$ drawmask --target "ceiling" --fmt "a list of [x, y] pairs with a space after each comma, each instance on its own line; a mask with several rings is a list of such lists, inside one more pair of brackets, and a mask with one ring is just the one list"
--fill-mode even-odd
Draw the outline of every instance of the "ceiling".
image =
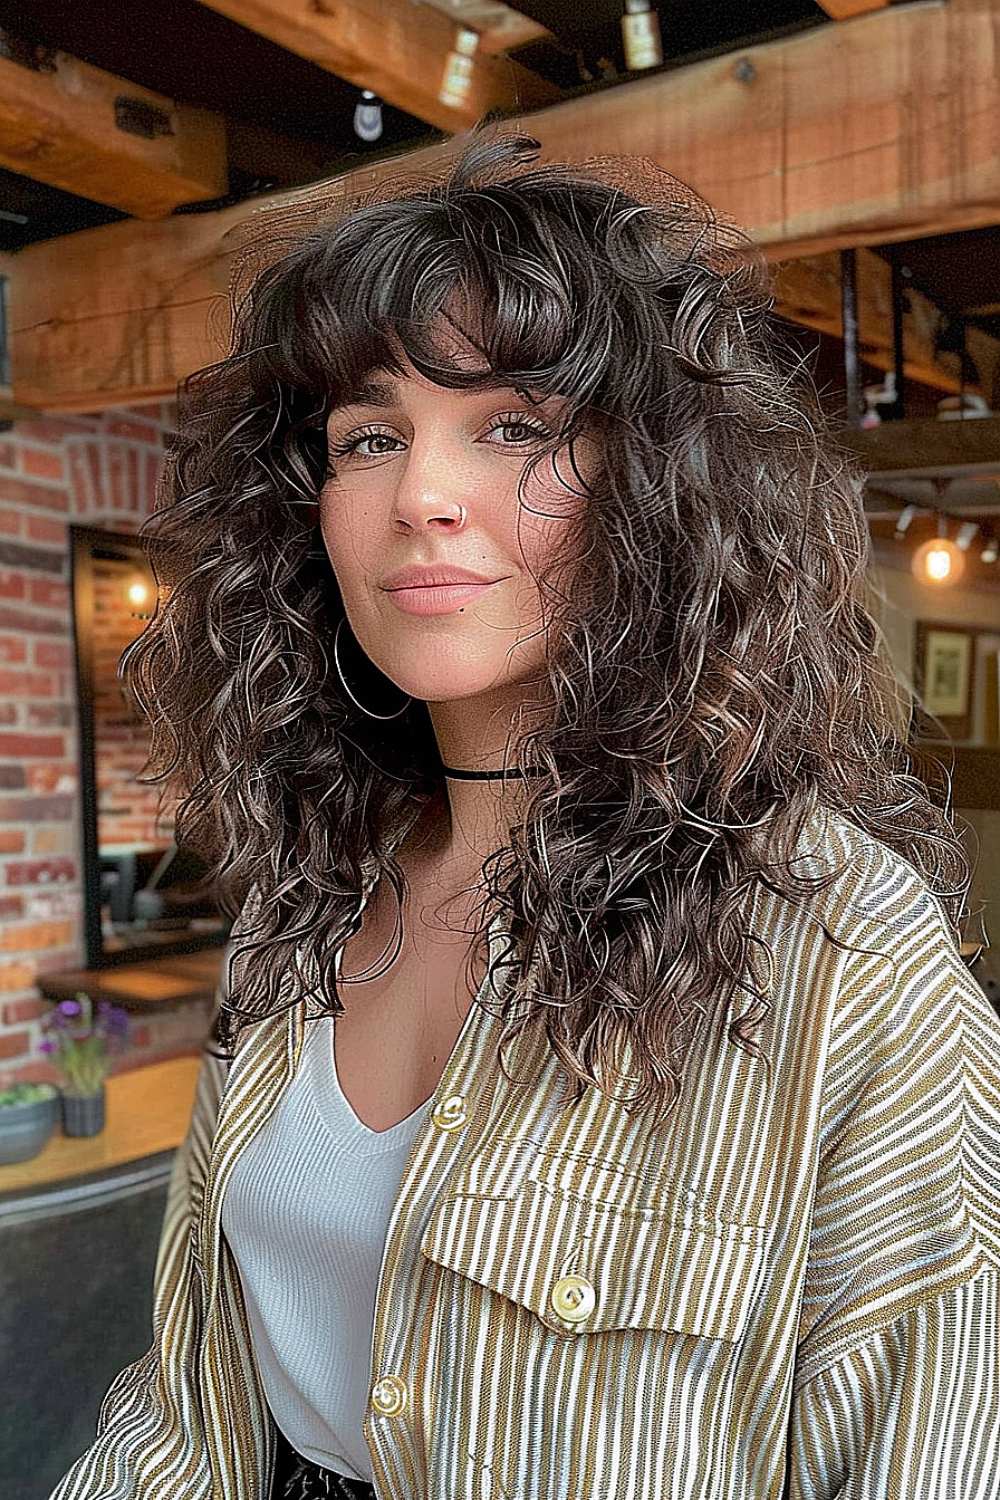
[[[433, 128], [402, 110], [384, 107], [384, 136], [368, 148], [354, 134], [353, 119], [359, 88], [192, 0], [0, 0], [0, 53], [42, 69], [55, 49], [177, 101], [213, 110], [226, 119], [229, 157], [229, 195], [197, 206], [207, 208], [350, 169], [363, 154], [380, 154], [434, 138]], [[512, 50], [517, 60], [567, 95], [628, 81], [620, 25], [624, 0], [525, 0], [516, 11], [544, 29], [540, 37]], [[658, 6], [666, 67], [806, 27], [833, 24], [816, 0], [671, 0]], [[122, 217], [116, 210], [12, 172], [0, 171], [0, 250], [15, 251], [26, 244]], [[508, 9], [489, 0], [433, 0], [433, 5], [460, 24], [474, 26]], [[430, 0], [412, 0], [415, 10]]]

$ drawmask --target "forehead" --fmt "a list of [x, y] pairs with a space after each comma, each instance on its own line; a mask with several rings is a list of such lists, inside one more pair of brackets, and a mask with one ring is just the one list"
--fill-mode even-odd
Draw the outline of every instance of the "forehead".
[[344, 390], [331, 404], [330, 417], [348, 408], [388, 409], [412, 404], [463, 407], [491, 404], [498, 396], [507, 395], [521, 403], [539, 406], [565, 405], [557, 399], [529, 392], [500, 375], [493, 374], [481, 361], [472, 368], [454, 367], [455, 373], [467, 376], [466, 380], [436, 381], [402, 358], [399, 368], [375, 368], [368, 372], [353, 388]]

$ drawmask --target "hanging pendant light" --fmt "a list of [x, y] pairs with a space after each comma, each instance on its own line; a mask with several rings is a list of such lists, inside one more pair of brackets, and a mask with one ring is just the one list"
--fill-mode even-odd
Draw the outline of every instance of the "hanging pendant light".
[[363, 142], [376, 142], [383, 134], [383, 125], [382, 104], [373, 91], [364, 89], [354, 111], [353, 124], [355, 133]]
[[963, 574], [965, 565], [965, 553], [948, 535], [948, 517], [938, 514], [938, 533], [936, 537], [924, 543], [915, 550], [911, 562], [912, 573], [920, 583], [936, 587], [951, 585], [957, 582]]

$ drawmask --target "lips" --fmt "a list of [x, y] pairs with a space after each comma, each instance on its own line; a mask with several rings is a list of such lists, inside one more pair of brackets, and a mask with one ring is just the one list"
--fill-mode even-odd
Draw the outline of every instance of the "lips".
[[406, 613], [425, 616], [448, 614], [461, 611], [500, 580], [459, 567], [411, 564], [390, 575], [381, 586], [395, 605]]

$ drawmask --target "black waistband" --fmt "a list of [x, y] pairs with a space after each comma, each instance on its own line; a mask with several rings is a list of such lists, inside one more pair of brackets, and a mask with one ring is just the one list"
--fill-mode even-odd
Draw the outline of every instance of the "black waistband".
[[279, 1431], [274, 1476], [271, 1492], [271, 1500], [376, 1500], [376, 1493], [372, 1484], [342, 1476], [331, 1470], [321, 1468], [295, 1451]]

